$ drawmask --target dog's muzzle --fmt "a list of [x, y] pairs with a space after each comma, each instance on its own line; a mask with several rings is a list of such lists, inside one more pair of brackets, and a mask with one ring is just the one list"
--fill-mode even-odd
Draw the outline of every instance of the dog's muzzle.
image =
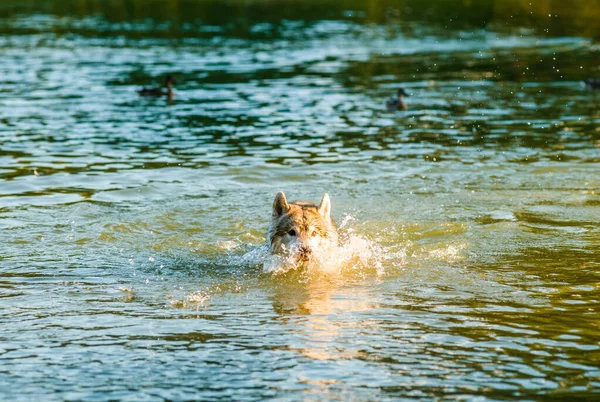
[[310, 248], [305, 246], [301, 246], [298, 250], [298, 256], [301, 260], [305, 261], [309, 260], [312, 255], [312, 251]]

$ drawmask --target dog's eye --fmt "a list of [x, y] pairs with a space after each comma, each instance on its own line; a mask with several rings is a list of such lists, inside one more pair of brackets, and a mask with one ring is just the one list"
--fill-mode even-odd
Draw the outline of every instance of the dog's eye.
[[317, 231], [313, 231], [311, 234], [312, 237], [318, 236], [316, 235], [318, 234]]
[[296, 236], [297, 234], [297, 232], [293, 229], [291, 230], [287, 233], [291, 236]]

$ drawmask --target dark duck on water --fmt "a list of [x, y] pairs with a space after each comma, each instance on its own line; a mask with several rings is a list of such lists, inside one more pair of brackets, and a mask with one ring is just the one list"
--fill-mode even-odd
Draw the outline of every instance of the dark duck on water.
[[397, 91], [397, 95], [398, 96], [389, 98], [386, 102], [386, 107], [388, 111], [406, 110], [408, 106], [404, 103], [403, 98], [404, 96], [408, 97], [409, 96], [402, 87]]
[[583, 86], [588, 90], [600, 90], [600, 79], [590, 78], [588, 78], [582, 82]]
[[172, 75], [168, 75], [165, 79], [164, 88], [145, 88], [145, 87], [138, 91], [139, 96], [155, 97], [159, 97], [166, 96], [170, 99], [174, 98], [173, 97], [173, 85], [175, 81]]

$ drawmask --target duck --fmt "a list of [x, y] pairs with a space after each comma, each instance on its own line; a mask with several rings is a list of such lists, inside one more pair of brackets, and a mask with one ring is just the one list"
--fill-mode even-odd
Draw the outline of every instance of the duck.
[[404, 96], [408, 97], [409, 96], [405, 91], [403, 88], [399, 88], [397, 92], [397, 96], [395, 97], [393, 96], [389, 98], [386, 102], [386, 107], [388, 111], [405, 110], [407, 109], [407, 105], [404, 103], [403, 98]]
[[164, 88], [145, 88], [145, 87], [138, 91], [139, 96], [158, 97], [166, 96], [170, 99], [174, 98], [173, 97], [173, 85], [175, 81], [172, 75], [168, 75], [165, 79], [164, 87], [166, 87], [166, 91]]
[[584, 84], [585, 89], [592, 90], [600, 90], [600, 79], [591, 78], [585, 79], [587, 80], [582, 81], [583, 86]]

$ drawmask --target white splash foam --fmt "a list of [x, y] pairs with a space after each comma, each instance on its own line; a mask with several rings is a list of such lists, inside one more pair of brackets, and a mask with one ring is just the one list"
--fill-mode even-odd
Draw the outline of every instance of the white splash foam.
[[462, 254], [463, 248], [464, 250], [464, 245], [455, 245], [451, 244], [438, 248], [428, 250], [428, 254], [425, 258], [450, 262], [453, 262], [461, 260], [464, 258]]
[[348, 271], [357, 271], [374, 270], [376, 275], [382, 275], [384, 271], [383, 262], [383, 251], [373, 242], [356, 234], [348, 233], [340, 246], [323, 250], [314, 250], [311, 260], [306, 263], [299, 263], [292, 255], [272, 255], [266, 245], [251, 250], [242, 257], [242, 261], [251, 264], [262, 264], [264, 273], [280, 274], [301, 267], [332, 274], [338, 274]]

